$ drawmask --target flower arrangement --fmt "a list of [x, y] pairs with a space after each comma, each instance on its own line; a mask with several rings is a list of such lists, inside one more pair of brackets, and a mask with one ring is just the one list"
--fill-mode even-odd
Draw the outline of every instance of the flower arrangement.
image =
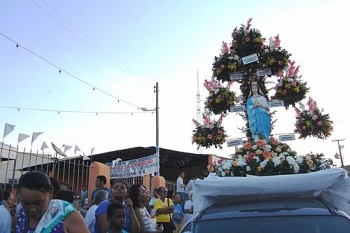
[[231, 106], [234, 106], [235, 102], [237, 99], [235, 95], [235, 92], [231, 91], [230, 90], [230, 82], [227, 87], [222, 87], [220, 83], [218, 81], [212, 80], [214, 81], [208, 81], [206, 79], [204, 85], [209, 92], [209, 95], [204, 103], [206, 108], [211, 112], [215, 113], [213, 114], [218, 114], [227, 113]]
[[201, 124], [197, 121], [193, 119], [193, 123], [197, 126], [195, 130], [193, 130], [192, 140], [192, 144], [195, 143], [197, 144], [199, 150], [199, 147], [203, 147], [208, 148], [212, 146], [216, 146], [214, 147], [222, 149], [221, 145], [225, 142], [228, 135], [226, 134], [224, 129], [221, 124], [224, 117], [224, 115], [221, 115], [218, 121], [213, 120], [213, 122], [208, 115], [203, 114], [203, 124]]
[[214, 58], [213, 69], [213, 77], [217, 77], [218, 80], [223, 81], [227, 81], [227, 82], [231, 81], [230, 78], [230, 73], [232, 73], [236, 71], [239, 65], [239, 57], [236, 55], [232, 56], [229, 52], [228, 46], [226, 42], [223, 42], [223, 43], [220, 56]]
[[[235, 28], [232, 34], [232, 41], [230, 47], [224, 42], [219, 56], [214, 58], [213, 68], [213, 77], [215, 77], [221, 81], [230, 81], [230, 74], [236, 72], [242, 72], [245, 79], [247, 79], [255, 75], [257, 70], [268, 68], [271, 70], [271, 75], [275, 75], [282, 76], [284, 68], [288, 63], [290, 55], [287, 50], [280, 48], [280, 39], [278, 35], [273, 38], [270, 38], [269, 45], [263, 44], [266, 40], [257, 29], [251, 28], [251, 20], [250, 18], [245, 26], [243, 23], [239, 29]], [[255, 54], [257, 57], [257, 61], [251, 62], [247, 64], [244, 64], [242, 58]]]
[[291, 149], [287, 144], [279, 142], [276, 139], [272, 138], [268, 141], [264, 140], [259, 140], [255, 142], [245, 142], [242, 148], [237, 149], [235, 154], [232, 156], [232, 160], [221, 160], [208, 166], [209, 172], [213, 172], [220, 176], [238, 176], [255, 175], [260, 176], [289, 174], [308, 173], [329, 168], [333, 164], [332, 160], [326, 159], [323, 158], [324, 154], [309, 154], [305, 156], [297, 156], [296, 152]]
[[272, 99], [283, 100], [285, 108], [286, 108], [287, 110], [290, 105], [294, 107], [296, 103], [304, 99], [309, 89], [306, 85], [307, 84], [306, 82], [302, 82], [301, 77], [302, 76], [298, 76], [299, 68], [299, 66], [295, 68], [295, 62], [293, 61], [288, 61], [289, 65], [285, 71], [286, 75], [285, 76], [280, 78], [278, 83], [275, 87], [276, 92]]
[[302, 111], [295, 107], [297, 113], [295, 126], [296, 126], [295, 132], [300, 134], [299, 138], [305, 138], [309, 136], [315, 137], [321, 139], [325, 139], [330, 136], [333, 130], [332, 122], [328, 114], [323, 114], [323, 110], [321, 110], [317, 107], [317, 103], [310, 96], [308, 103], [308, 110], [305, 110], [305, 106], [301, 105]]

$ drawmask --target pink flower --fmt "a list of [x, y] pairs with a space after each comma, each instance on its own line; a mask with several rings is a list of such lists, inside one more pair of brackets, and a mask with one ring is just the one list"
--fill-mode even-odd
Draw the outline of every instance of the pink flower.
[[251, 148], [251, 143], [248, 142], [244, 144], [244, 149], [246, 150], [250, 150]]
[[266, 158], [270, 157], [271, 155], [270, 151], [264, 151], [263, 153], [263, 157]]
[[323, 125], [322, 121], [318, 121], [317, 124], [318, 126], [322, 126]]
[[247, 36], [245, 39], [246, 42], [249, 42], [250, 40], [249, 36], [248, 38]]
[[288, 94], [287, 90], [283, 90], [282, 93], [282, 95], [287, 95]]
[[221, 50], [221, 52], [223, 55], [228, 54], [229, 50], [229, 49], [226, 42], [223, 42]]
[[213, 136], [211, 135], [213, 134], [208, 134], [207, 137], [210, 141], [211, 140]]
[[305, 130], [306, 128], [306, 126], [302, 126], [302, 130]]
[[266, 141], [264, 140], [258, 140], [256, 143], [256, 145], [260, 147], [264, 147], [266, 145]]

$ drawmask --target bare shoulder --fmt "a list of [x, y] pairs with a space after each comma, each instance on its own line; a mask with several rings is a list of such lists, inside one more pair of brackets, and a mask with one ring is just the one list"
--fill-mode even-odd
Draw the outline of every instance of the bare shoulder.
[[89, 231], [85, 223], [83, 218], [80, 213], [76, 210], [67, 216], [67, 217], [64, 221], [64, 226], [65, 232], [72, 233], [89, 233]]

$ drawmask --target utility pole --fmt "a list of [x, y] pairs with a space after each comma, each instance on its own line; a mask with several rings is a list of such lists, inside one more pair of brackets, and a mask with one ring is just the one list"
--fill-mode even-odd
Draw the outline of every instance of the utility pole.
[[[156, 155], [158, 160], [159, 166], [160, 169], [160, 161], [159, 144], [159, 113], [158, 96], [158, 82], [157, 82], [155, 87], [156, 99], [156, 109], [155, 107], [156, 113]], [[159, 168], [158, 175], [159, 176], [160, 174], [160, 170]]]
[[[156, 114], [156, 155], [159, 167], [160, 167], [160, 157], [159, 140], [159, 111], [158, 94], [159, 91], [158, 86], [158, 81], [154, 87], [154, 91], [156, 94], [156, 105], [155, 109], [148, 109], [144, 107], [139, 108], [143, 111], [149, 111], [153, 113], [155, 110]], [[160, 175], [160, 168], [157, 173], [159, 173], [156, 175]]]
[[339, 155], [341, 162], [341, 167], [344, 167], [344, 164], [342, 154], [342, 150], [344, 147], [344, 145], [340, 145], [340, 142], [346, 140], [344, 139], [334, 139], [336, 140], [332, 140], [332, 142], [337, 142], [338, 145]]

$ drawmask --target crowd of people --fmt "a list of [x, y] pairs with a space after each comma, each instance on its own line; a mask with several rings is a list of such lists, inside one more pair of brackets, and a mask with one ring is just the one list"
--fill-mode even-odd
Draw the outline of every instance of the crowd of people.
[[0, 188], [0, 232], [7, 233], [59, 233], [64, 232], [75, 233], [115, 233], [119, 232], [142, 233], [179, 233], [183, 226], [191, 217], [193, 213], [192, 190], [192, 180], [185, 186], [184, 181], [185, 173], [181, 172], [178, 178], [176, 191], [169, 190], [164, 186], [157, 187], [150, 192], [146, 187], [140, 184], [129, 184], [123, 180], [115, 180], [110, 189], [106, 187], [107, 179], [102, 175], [97, 176], [95, 183], [96, 188], [89, 199], [85, 186], [81, 191], [79, 201], [76, 195], [65, 182], [60, 182], [40, 171], [29, 171], [20, 177], [17, 192], [19, 201], [17, 205], [11, 192], [5, 191]]

